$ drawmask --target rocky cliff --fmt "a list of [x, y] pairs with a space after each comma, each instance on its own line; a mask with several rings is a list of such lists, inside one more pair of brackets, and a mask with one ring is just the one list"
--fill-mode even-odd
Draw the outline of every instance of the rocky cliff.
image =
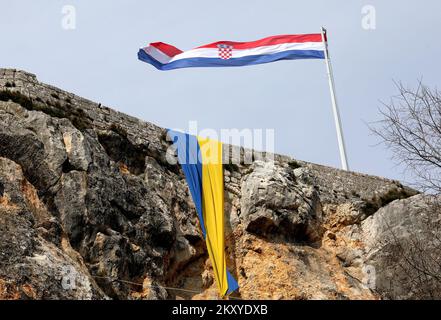
[[[217, 298], [216, 286], [194, 206], [182, 172], [178, 165], [170, 165], [166, 160], [169, 144], [163, 129], [38, 81], [33, 74], [10, 69], [0, 69], [0, 298], [5, 299], [196, 299]], [[419, 220], [413, 209], [422, 203], [422, 196], [396, 181], [330, 168], [275, 155], [274, 162], [257, 156], [252, 164], [225, 165], [226, 247], [229, 271], [238, 279], [240, 290], [231, 298], [254, 299], [369, 299], [410, 297], [398, 287], [392, 294], [386, 285], [401, 275], [386, 258], [392, 253], [391, 245], [378, 245], [378, 240], [387, 240], [384, 221], [401, 230], [399, 237], [408, 238], [406, 230], [414, 228]], [[228, 155], [233, 147], [225, 146]]]

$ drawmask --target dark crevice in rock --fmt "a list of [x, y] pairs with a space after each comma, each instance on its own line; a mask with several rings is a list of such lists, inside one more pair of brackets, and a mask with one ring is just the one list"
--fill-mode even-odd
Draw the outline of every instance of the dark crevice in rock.
[[126, 129], [125, 129], [119, 125], [115, 123], [112, 123], [108, 129], [119, 135], [127, 139], [128, 138], [128, 134]]
[[15, 91], [5, 90], [1, 90], [0, 93], [0, 101], [4, 101], [6, 102], [10, 100], [21, 105], [23, 107], [28, 110], [33, 110], [34, 108], [34, 104], [31, 99], [24, 95], [19, 92]]
[[299, 224], [294, 225], [292, 222], [287, 219], [283, 219], [276, 225], [272, 219], [262, 216], [249, 223], [246, 229], [249, 232], [263, 238], [267, 241], [276, 242], [279, 238], [283, 238], [284, 242], [312, 244], [316, 242], [315, 239], [311, 239], [308, 234], [307, 225]]
[[124, 216], [131, 221], [136, 220], [133, 222], [136, 222], [140, 217], [140, 216], [139, 212], [135, 212], [128, 210], [127, 210], [121, 206], [118, 202], [113, 199], [111, 200], [110, 201], [110, 205], [115, 208]]
[[80, 248], [82, 241], [84, 237], [84, 233], [87, 228], [85, 218], [82, 216], [76, 216], [74, 220], [74, 221], [71, 222], [72, 226], [68, 234], [71, 246], [75, 249], [78, 250], [78, 248]]
[[63, 162], [62, 167], [62, 172], [65, 173], [65, 174], [70, 172], [76, 170], [70, 163], [68, 158]]
[[415, 191], [408, 190], [401, 185], [397, 185], [397, 188], [392, 188], [385, 193], [368, 200], [362, 199], [364, 203], [361, 209], [366, 214], [366, 218], [372, 215], [376, 212], [381, 208], [387, 205], [396, 200], [406, 199], [415, 195], [419, 193]]
[[11, 81], [13, 82], [8, 82], [10, 81], [6, 82], [5, 87], [8, 88], [16, 87], [16, 86], [15, 82]]
[[288, 162], [289, 167], [292, 169], [297, 169], [302, 167], [303, 166], [296, 161], [294, 160], [292, 160]]
[[198, 235], [185, 234], [187, 235], [184, 235], [184, 238], [188, 240], [190, 244], [194, 246], [196, 245], [204, 239], [200, 238], [202, 237]]
[[146, 147], [135, 146], [129, 141], [127, 137], [120, 132], [110, 131], [107, 131], [98, 133], [98, 140], [105, 150], [107, 154], [111, 159], [117, 163], [122, 163], [128, 168], [129, 172], [135, 175], [139, 175], [145, 172], [145, 159], [148, 154]]
[[151, 240], [153, 245], [164, 248], [169, 249], [173, 244], [176, 238], [174, 231], [170, 232], [166, 230], [163, 230], [163, 223], [159, 222], [155, 222], [150, 225], [149, 231], [151, 235]]
[[237, 164], [231, 163], [227, 163], [225, 164], [224, 165], [224, 169], [229, 171], [230, 173], [235, 172], [239, 172], [240, 170], [239, 166]]

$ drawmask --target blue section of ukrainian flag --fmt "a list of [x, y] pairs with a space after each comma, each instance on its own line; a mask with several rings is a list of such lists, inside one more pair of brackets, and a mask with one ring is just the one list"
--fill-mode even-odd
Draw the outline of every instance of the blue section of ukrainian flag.
[[185, 175], [187, 183], [195, 205], [199, 218], [200, 224], [204, 238], [206, 237], [206, 233], [202, 210], [202, 164], [198, 156], [200, 152], [197, 137], [176, 131], [168, 130], [168, 134], [175, 146], [177, 151], [178, 160]]

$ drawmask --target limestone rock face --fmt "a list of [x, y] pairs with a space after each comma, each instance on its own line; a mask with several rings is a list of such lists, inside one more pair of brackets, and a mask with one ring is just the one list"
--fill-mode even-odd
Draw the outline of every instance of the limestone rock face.
[[273, 162], [269, 162], [255, 161], [250, 169], [251, 171], [243, 180], [241, 187], [241, 219], [246, 231], [259, 235], [266, 235], [270, 233], [277, 234], [282, 233], [285, 238], [293, 240], [317, 240], [321, 235], [320, 224], [322, 211], [320, 201], [317, 190], [311, 185], [303, 183], [297, 179], [293, 170], [289, 167], [283, 167]]
[[441, 212], [439, 204], [439, 198], [418, 195], [401, 201], [395, 201], [379, 210], [376, 214], [366, 219], [362, 224], [363, 238], [366, 245], [366, 254], [365, 264], [372, 267], [375, 272], [375, 286], [378, 292], [389, 298], [408, 299], [428, 299], [441, 297], [441, 286], [439, 281], [433, 281], [433, 277], [438, 277], [441, 271], [441, 239], [439, 235], [441, 228]]
[[25, 178], [20, 166], [8, 159], [0, 158], [0, 173], [3, 189], [3, 194], [0, 201], [0, 297], [8, 299], [100, 299], [107, 298], [90, 275], [82, 257], [71, 247], [59, 221], [48, 212], [45, 206], [40, 200], [35, 189]]
[[[38, 82], [33, 74], [10, 69], [0, 69], [0, 299], [31, 299], [197, 299], [218, 298], [212, 269], [195, 210], [184, 176], [179, 166], [166, 160], [174, 156], [163, 129], [48, 85]], [[382, 218], [386, 219], [402, 240], [408, 238], [406, 230], [426, 235], [418, 216], [412, 210], [421, 207], [417, 192], [395, 181], [321, 166], [278, 155], [269, 158], [256, 152], [250, 165], [235, 157], [246, 152], [225, 144], [224, 152], [235, 165], [225, 165], [225, 216], [227, 267], [239, 282], [240, 290], [234, 295], [246, 299], [359, 299], [408, 298], [405, 286], [399, 281], [394, 282], [395, 290], [386, 290], [387, 279], [401, 279], [403, 274], [387, 264], [393, 251]], [[379, 247], [378, 240], [387, 242]]]

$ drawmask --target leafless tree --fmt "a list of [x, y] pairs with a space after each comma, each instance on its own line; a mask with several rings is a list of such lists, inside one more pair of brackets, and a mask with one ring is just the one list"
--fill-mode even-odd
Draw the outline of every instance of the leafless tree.
[[438, 90], [429, 88], [420, 81], [416, 89], [408, 89], [401, 83], [396, 83], [399, 94], [391, 99], [390, 103], [383, 103], [384, 108], [380, 110], [383, 117], [382, 120], [370, 126], [371, 130], [382, 139], [382, 140], [392, 152], [395, 159], [414, 175], [416, 179], [418, 187], [425, 191], [429, 191], [437, 193], [441, 193], [441, 94]]

